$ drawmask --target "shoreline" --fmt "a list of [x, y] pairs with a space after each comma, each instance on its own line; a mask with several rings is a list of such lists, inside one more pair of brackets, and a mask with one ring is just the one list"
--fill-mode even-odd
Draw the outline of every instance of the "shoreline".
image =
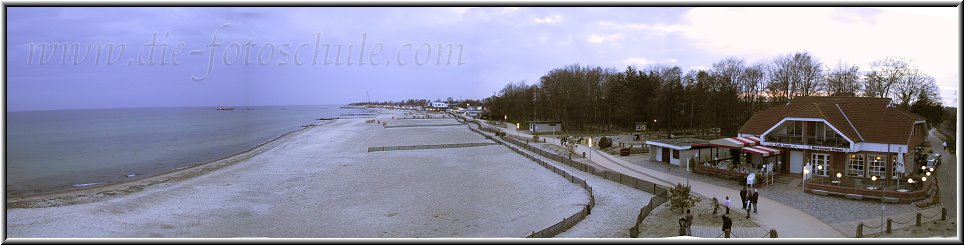
[[146, 188], [160, 184], [175, 182], [197, 177], [250, 158], [266, 151], [297, 135], [315, 127], [331, 124], [335, 120], [328, 120], [303, 126], [299, 129], [283, 134], [254, 146], [246, 150], [211, 161], [201, 163], [196, 165], [174, 169], [148, 177], [98, 186], [45, 193], [16, 196], [6, 195], [6, 209], [21, 208], [40, 208], [79, 204], [95, 202], [109, 199], [141, 191]]

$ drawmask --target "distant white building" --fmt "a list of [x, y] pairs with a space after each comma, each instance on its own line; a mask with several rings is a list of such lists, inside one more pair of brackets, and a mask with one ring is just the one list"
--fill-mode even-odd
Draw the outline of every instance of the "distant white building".
[[561, 122], [557, 121], [529, 121], [529, 131], [538, 133], [553, 132], [557, 132], [561, 131]]

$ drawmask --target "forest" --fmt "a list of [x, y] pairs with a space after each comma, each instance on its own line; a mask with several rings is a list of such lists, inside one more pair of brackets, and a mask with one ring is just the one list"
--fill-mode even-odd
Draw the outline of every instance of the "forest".
[[514, 123], [535, 120], [561, 121], [566, 130], [585, 131], [629, 130], [633, 128], [636, 122], [646, 122], [648, 127], [663, 131], [693, 130], [703, 132], [718, 127], [723, 135], [734, 135], [739, 128], [754, 112], [787, 102], [797, 96], [855, 96], [891, 98], [893, 105], [926, 117], [931, 125], [939, 125], [944, 117], [942, 102], [935, 79], [924, 72], [909, 59], [897, 57], [887, 57], [871, 62], [868, 68], [846, 63], [826, 65], [807, 52], [796, 52], [778, 56], [751, 64], [740, 58], [730, 57], [721, 60], [704, 70], [684, 70], [677, 66], [654, 65], [644, 68], [629, 66], [623, 70], [576, 64], [550, 70], [536, 82], [531, 84], [524, 81], [510, 83], [492, 96], [485, 98], [481, 101], [494, 118], [507, 118]]

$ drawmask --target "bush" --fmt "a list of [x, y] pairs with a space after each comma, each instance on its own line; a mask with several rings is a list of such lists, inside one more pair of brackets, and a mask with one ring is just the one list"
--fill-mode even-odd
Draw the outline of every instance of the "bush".
[[599, 140], [598, 145], [601, 148], [608, 148], [612, 146], [612, 140], [607, 137], [603, 137]]
[[685, 185], [678, 183], [674, 188], [670, 189], [670, 200], [671, 210], [676, 211], [682, 214], [688, 209], [694, 206], [702, 200], [697, 197], [690, 195], [691, 187], [687, 185]]
[[533, 141], [536, 142], [540, 141], [540, 139], [539, 135], [533, 135], [532, 138]]

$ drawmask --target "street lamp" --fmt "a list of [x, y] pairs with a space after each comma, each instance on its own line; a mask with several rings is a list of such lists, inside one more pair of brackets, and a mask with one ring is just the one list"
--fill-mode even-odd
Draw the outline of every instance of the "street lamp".
[[[880, 225], [881, 233], [879, 234], [883, 234], [883, 227], [884, 203], [884, 190], [882, 186], [880, 187], [881, 191], [881, 221]], [[877, 178], [877, 176], [872, 176], [872, 181], [876, 182]], [[883, 179], [881, 177], [881, 179], [883, 183]]]
[[838, 187], [839, 187], [841, 180], [840, 180], [842, 176], [842, 174], [838, 172], [836, 175], [837, 179], [838, 177], [837, 183]]
[[[817, 167], [818, 171], [817, 174], [821, 175], [823, 174], [819, 174], [823, 172], [822, 169], [823, 171], [823, 165], [818, 165]], [[825, 184], [823, 182], [823, 178], [821, 178], [821, 184]]]
[[657, 124], [656, 126], [657, 120], [655, 119], [653, 119], [653, 132], [657, 135], [659, 134], [657, 128]]
[[589, 137], [588, 142], [589, 150], [588, 148], [589, 154], [589, 160], [591, 163], [592, 149], [592, 137]]
[[516, 123], [516, 131], [517, 137], [521, 137], [521, 135], [519, 131], [520, 127], [520, 123]]

